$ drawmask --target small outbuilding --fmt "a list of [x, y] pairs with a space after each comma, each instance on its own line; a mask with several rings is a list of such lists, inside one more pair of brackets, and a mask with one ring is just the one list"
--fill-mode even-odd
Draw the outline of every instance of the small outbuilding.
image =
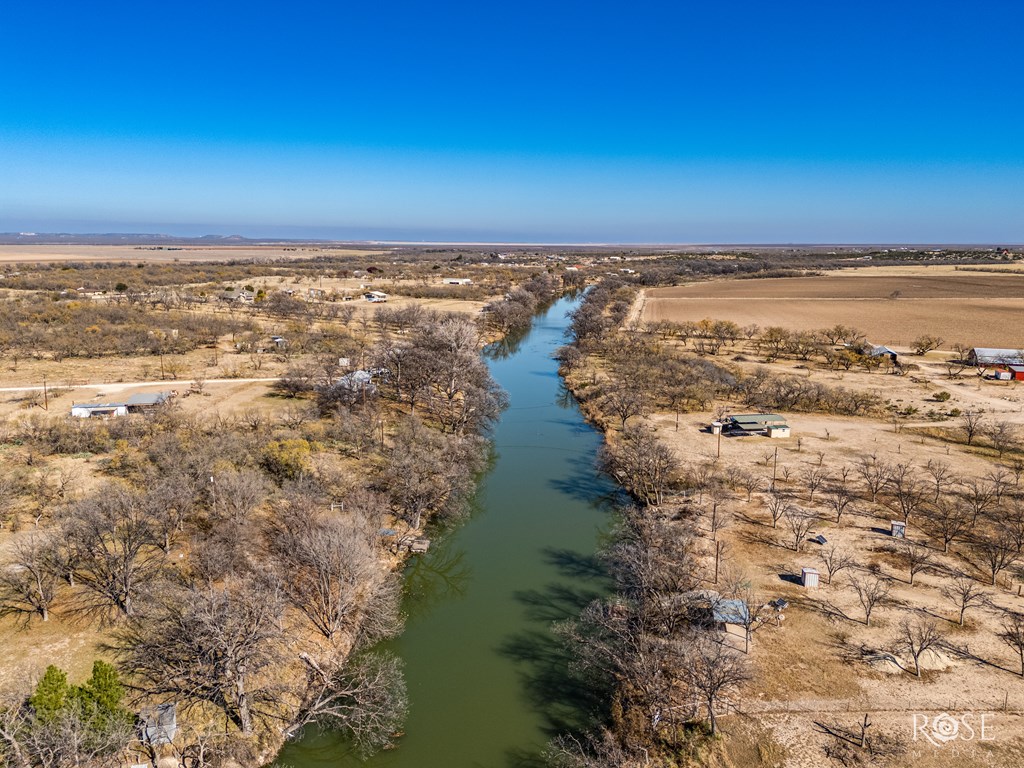
[[801, 568], [801, 582], [804, 587], [810, 589], [817, 589], [819, 586], [819, 572], [816, 568]]
[[460, 285], [465, 286], [472, 285], [473, 281], [469, 278], [444, 278], [442, 282], [447, 285]]
[[130, 396], [125, 403], [128, 413], [144, 413], [153, 411], [170, 399], [171, 393], [167, 391], [152, 393], [142, 393]]
[[[738, 432], [764, 434], [771, 436], [788, 437], [788, 428], [785, 417], [777, 414], [763, 413], [754, 414], [740, 414], [727, 417], [723, 422], [722, 432]], [[769, 434], [769, 428], [785, 428], [786, 434], [773, 435]]]
[[902, 539], [906, 537], [906, 522], [894, 520], [891, 523], [891, 538], [898, 538]]
[[128, 415], [128, 406], [124, 403], [103, 403], [101, 404], [73, 404], [71, 407], [71, 416], [81, 418], [108, 418]]
[[730, 625], [746, 628], [750, 622], [750, 615], [749, 608], [743, 600], [737, 599], [719, 599], [714, 602], [712, 607], [714, 624], [718, 630], [727, 632]]
[[791, 428], [786, 424], [773, 424], [767, 426], [766, 433], [769, 438], [789, 438], [791, 434]]

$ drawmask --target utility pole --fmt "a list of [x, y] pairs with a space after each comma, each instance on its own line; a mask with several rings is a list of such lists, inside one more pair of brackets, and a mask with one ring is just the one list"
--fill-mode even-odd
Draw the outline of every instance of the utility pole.
[[774, 452], [774, 457], [773, 474], [771, 487], [771, 491], [774, 492], [775, 488], [776, 481], [777, 475], [778, 453], [778, 446], [776, 446]]
[[716, 458], [720, 458], [721, 454], [721, 448], [722, 430], [720, 427], [719, 429], [717, 437], [718, 438], [717, 443], [717, 454]]
[[48, 394], [45, 374], [43, 377], [43, 383], [44, 405], [44, 410], [48, 410]]

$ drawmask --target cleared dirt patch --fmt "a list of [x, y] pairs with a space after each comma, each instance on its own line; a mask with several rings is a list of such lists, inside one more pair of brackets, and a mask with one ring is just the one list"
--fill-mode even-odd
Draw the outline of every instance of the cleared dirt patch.
[[837, 299], [695, 298], [665, 298], [656, 290], [648, 295], [642, 316], [642, 322], [699, 320], [705, 318], [731, 320], [741, 325], [780, 326], [793, 330], [810, 330], [841, 324], [859, 328], [875, 343], [906, 347], [921, 334], [937, 335], [945, 339], [945, 349], [958, 342], [966, 345], [1015, 348], [1024, 347], [1024, 299], [1001, 298], [939, 299]]
[[900, 299], [943, 298], [1024, 298], [1024, 275], [1006, 273], [998, 274], [960, 271], [926, 275], [834, 273], [815, 277], [726, 280], [655, 289], [650, 292], [651, 298], [807, 298], [811, 299], [834, 298], [862, 299], [888, 298], [898, 291]]
[[642, 322], [699, 320], [705, 318], [731, 320], [741, 325], [780, 326], [795, 330], [810, 330], [841, 324], [859, 328], [872, 342], [905, 347], [921, 334], [937, 335], [945, 339], [944, 349], [958, 342], [969, 346], [1024, 347], [1024, 274], [967, 272], [937, 267], [922, 274], [895, 267], [889, 272], [879, 268], [833, 273], [814, 277], [715, 281], [648, 290], [641, 318]]

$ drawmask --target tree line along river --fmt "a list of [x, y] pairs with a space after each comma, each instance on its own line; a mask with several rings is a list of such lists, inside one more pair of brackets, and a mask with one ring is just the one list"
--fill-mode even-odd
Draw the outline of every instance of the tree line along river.
[[562, 298], [537, 315], [528, 334], [488, 349], [492, 375], [509, 395], [510, 404], [494, 432], [496, 460], [479, 487], [470, 519], [452, 530], [436, 531], [429, 553], [411, 558], [405, 572], [407, 626], [402, 636], [386, 645], [404, 661], [410, 701], [410, 714], [397, 747], [362, 761], [338, 734], [310, 729], [280, 753], [279, 764], [293, 768], [521, 768], [536, 766], [545, 743], [559, 731], [586, 726], [604, 709], [593, 693], [573, 680], [567, 654], [552, 630], [552, 623], [576, 616], [586, 603], [609, 592], [611, 586], [594, 556], [618, 495], [615, 487], [598, 472], [595, 459], [603, 437], [585, 422], [571, 396], [564, 390], [552, 353], [565, 342], [568, 317], [579, 299]]

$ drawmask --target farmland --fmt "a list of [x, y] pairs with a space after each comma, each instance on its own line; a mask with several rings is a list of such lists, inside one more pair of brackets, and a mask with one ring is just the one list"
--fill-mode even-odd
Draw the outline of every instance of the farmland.
[[1024, 347], [1024, 325], [1011, 319], [1024, 317], [1024, 275], [958, 271], [939, 267], [886, 273], [876, 269], [829, 274], [817, 277], [719, 281], [648, 290], [642, 312], [642, 322], [699, 320], [705, 318], [730, 320], [741, 325], [781, 326], [792, 330], [821, 327], [839, 323], [861, 329], [873, 342], [905, 346], [922, 334], [938, 335], [950, 343], [958, 342], [970, 346]]

